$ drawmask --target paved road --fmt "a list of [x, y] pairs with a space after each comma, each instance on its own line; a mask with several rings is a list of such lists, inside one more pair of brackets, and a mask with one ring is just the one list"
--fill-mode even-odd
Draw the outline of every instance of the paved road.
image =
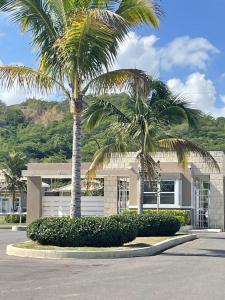
[[22, 232], [12, 232], [8, 230], [0, 230], [0, 300], [59, 300], [63, 299], [82, 300], [158, 300], [225, 300], [225, 233], [215, 234], [204, 234], [197, 240], [169, 250], [157, 256], [152, 257], [112, 260], [60, 260], [28, 259], [5, 256], [5, 245], [17, 241], [24, 241], [26, 235]]

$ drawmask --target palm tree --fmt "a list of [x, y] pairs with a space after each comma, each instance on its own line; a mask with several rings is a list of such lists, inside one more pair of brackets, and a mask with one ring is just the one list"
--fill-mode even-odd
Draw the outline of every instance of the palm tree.
[[102, 93], [111, 88], [123, 87], [130, 88], [137, 78], [145, 79], [145, 75], [137, 70], [123, 70], [108, 72], [115, 60], [120, 45], [124, 40], [129, 30], [139, 24], [148, 24], [158, 27], [160, 10], [159, 6], [150, 0], [33, 0], [0, 0], [0, 12], [8, 12], [11, 19], [20, 25], [23, 31], [29, 31], [32, 35], [32, 40], [38, 55], [39, 66], [37, 70], [25, 67], [13, 66], [0, 66], [0, 81], [3, 87], [9, 89], [16, 86], [40, 92], [50, 92], [57, 87], [68, 99], [73, 120], [72, 180], [71, 203], [70, 216], [80, 216], [81, 194], [80, 180], [81, 174], [81, 156], [80, 151], [81, 129], [81, 114], [83, 109], [84, 97], [88, 90]]
[[25, 170], [25, 166], [27, 161], [25, 156], [24, 156], [20, 153], [14, 152], [10, 152], [1, 165], [1, 170], [4, 176], [5, 182], [5, 186], [4, 188], [11, 193], [12, 197], [13, 205], [13, 209], [15, 209], [15, 206], [16, 194], [18, 191], [21, 192], [26, 190], [26, 186], [25, 182], [22, 181], [22, 177], [21, 173], [24, 168]]
[[[191, 127], [197, 127], [197, 118], [202, 114], [198, 111], [189, 107], [187, 102], [178, 97], [173, 96], [166, 86], [162, 82], [149, 80], [153, 88], [151, 92], [151, 97], [147, 99], [137, 95], [129, 100], [129, 109], [123, 112], [110, 101], [104, 99], [96, 101], [88, 107], [85, 113], [85, 120], [87, 129], [91, 130], [107, 118], [112, 118], [110, 138], [107, 145], [96, 151], [93, 161], [88, 173], [88, 177], [94, 177], [97, 168], [103, 167], [103, 165], [109, 161], [113, 152], [123, 155], [132, 150], [137, 151], [137, 159], [139, 163], [139, 172], [140, 194], [138, 205], [138, 210], [139, 214], [143, 213], [143, 206], [144, 184], [145, 178], [149, 181], [153, 178], [155, 171], [158, 171], [159, 166], [151, 156], [157, 151], [175, 151], [178, 158], [178, 162], [184, 166], [186, 164], [188, 153], [193, 152], [200, 156], [212, 167], [219, 168], [217, 163], [209, 153], [188, 140], [167, 134], [172, 125], [181, 122], [185, 122]], [[163, 94], [164, 99], [160, 98]]]

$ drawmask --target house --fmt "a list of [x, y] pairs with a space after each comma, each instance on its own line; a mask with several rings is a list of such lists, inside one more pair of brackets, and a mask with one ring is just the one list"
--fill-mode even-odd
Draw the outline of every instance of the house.
[[[153, 209], [159, 207], [159, 209], [183, 209], [192, 211], [192, 223], [197, 228], [220, 228], [224, 230], [225, 216], [225, 189], [224, 185], [225, 177], [225, 154], [221, 151], [211, 151], [221, 170], [211, 169], [202, 158], [194, 154], [190, 154], [188, 161], [188, 165], [184, 168], [178, 164], [175, 153], [169, 152], [159, 152], [154, 155], [155, 161], [160, 161], [160, 177], [156, 180], [160, 181], [160, 193], [156, 193], [154, 180], [151, 185], [145, 183], [144, 202], [144, 209]], [[136, 160], [136, 153], [130, 153], [124, 156], [113, 155], [109, 163], [102, 169], [98, 170], [96, 178], [92, 185], [92, 189], [86, 189], [86, 181], [85, 177], [90, 165], [89, 163], [82, 163], [82, 201], [81, 205], [82, 215], [110, 215], [119, 213], [125, 209], [136, 209], [139, 192], [139, 181], [138, 164]], [[71, 163], [30, 163], [27, 170], [23, 171], [23, 176], [27, 178], [27, 206], [28, 222], [43, 216], [63, 216], [69, 214], [70, 198]], [[53, 188], [46, 192], [41, 189], [42, 181], [57, 180], [61, 182], [61, 186], [55, 189]]]
[[[22, 212], [26, 212], [27, 200], [26, 202], [27, 195], [25, 191], [17, 191], [14, 203], [13, 204], [12, 194], [7, 188], [7, 186], [5, 182], [5, 178], [3, 173], [0, 170], [0, 215], [4, 215], [17, 212], [19, 211]], [[50, 187], [47, 183], [42, 182], [42, 192], [47, 191]], [[22, 178], [23, 181], [26, 181], [26, 178]]]

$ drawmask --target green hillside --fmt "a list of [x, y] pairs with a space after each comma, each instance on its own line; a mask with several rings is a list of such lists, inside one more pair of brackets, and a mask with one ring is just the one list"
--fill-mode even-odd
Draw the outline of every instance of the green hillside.
[[[23, 152], [32, 161], [59, 162], [68, 160], [71, 156], [72, 132], [72, 120], [68, 108], [67, 102], [50, 102], [34, 99], [29, 99], [19, 105], [7, 106], [1, 102], [0, 105], [0, 160], [3, 160], [5, 154], [14, 149]], [[185, 125], [176, 126], [172, 129], [173, 133], [191, 140], [202, 146], [208, 150], [221, 150], [225, 151], [225, 118], [214, 119], [208, 116], [203, 116], [200, 121], [199, 130], [189, 131]], [[108, 130], [110, 127], [110, 121], [105, 121], [104, 125], [90, 133], [84, 131], [82, 139], [82, 161], [90, 161], [94, 152], [98, 149], [98, 147], [104, 145], [109, 137]], [[129, 109], [127, 102], [127, 94], [113, 95], [113, 99], [118, 103], [116, 104], [124, 109]]]

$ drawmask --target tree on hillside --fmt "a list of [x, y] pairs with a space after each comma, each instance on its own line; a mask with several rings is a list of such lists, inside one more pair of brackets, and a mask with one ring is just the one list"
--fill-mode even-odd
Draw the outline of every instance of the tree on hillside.
[[23, 0], [0, 0], [0, 11], [8, 12], [13, 20], [21, 25], [22, 31], [31, 31], [33, 43], [38, 52], [38, 58], [40, 62], [38, 70], [34, 70], [26, 67], [16, 66], [0, 66], [0, 81], [3, 87], [11, 88], [15, 85], [33, 90], [50, 92], [57, 86], [65, 95], [70, 104], [70, 110], [73, 116], [73, 139], [72, 162], [72, 183], [70, 216], [81, 216], [81, 192], [81, 154], [80, 150], [81, 132], [81, 118], [84, 102], [84, 97], [88, 90], [94, 91], [99, 94], [118, 87], [130, 90], [136, 81], [142, 81], [142, 88], [145, 88], [146, 77], [143, 72], [136, 70], [121, 70], [104, 73], [105, 70], [109, 70], [115, 60], [120, 45], [124, 40], [129, 30], [139, 24], [148, 24], [158, 27], [159, 23], [158, 14], [160, 14], [159, 6], [152, 1], [148, 0], [63, 0], [56, 1], [50, 0], [27, 1]]
[[26, 190], [26, 185], [24, 181], [22, 181], [22, 173], [21, 175], [22, 170], [26, 168], [27, 158], [20, 153], [16, 152], [11, 152], [6, 156], [4, 161], [1, 165], [1, 171], [4, 175], [5, 183], [4, 189], [10, 192], [12, 197], [13, 205], [13, 210], [15, 210], [15, 206], [16, 194], [17, 192], [21, 192]]
[[186, 163], [188, 154], [191, 152], [201, 156], [211, 167], [219, 168], [217, 163], [211, 154], [188, 140], [167, 134], [168, 131], [173, 124], [185, 122], [191, 127], [197, 128], [197, 120], [201, 113], [197, 110], [190, 108], [187, 102], [177, 97], [173, 96], [165, 85], [158, 81], [149, 80], [149, 84], [153, 86], [151, 97], [147, 98], [136, 95], [130, 98], [130, 110], [124, 112], [111, 101], [104, 100], [96, 101], [86, 109], [85, 117], [87, 129], [91, 130], [105, 120], [111, 118], [111, 134], [107, 145], [96, 151], [93, 161], [88, 173], [88, 177], [94, 177], [97, 169], [101, 167], [110, 160], [112, 152], [118, 153], [122, 155], [129, 152], [131, 144], [137, 154], [136, 158], [139, 164], [139, 172], [140, 194], [138, 205], [138, 210], [139, 214], [143, 214], [143, 206], [144, 184], [145, 180], [152, 181], [155, 171], [158, 171], [159, 166], [154, 160], [152, 156], [156, 151], [172, 151], [176, 152], [178, 158], [178, 162], [183, 165]]

